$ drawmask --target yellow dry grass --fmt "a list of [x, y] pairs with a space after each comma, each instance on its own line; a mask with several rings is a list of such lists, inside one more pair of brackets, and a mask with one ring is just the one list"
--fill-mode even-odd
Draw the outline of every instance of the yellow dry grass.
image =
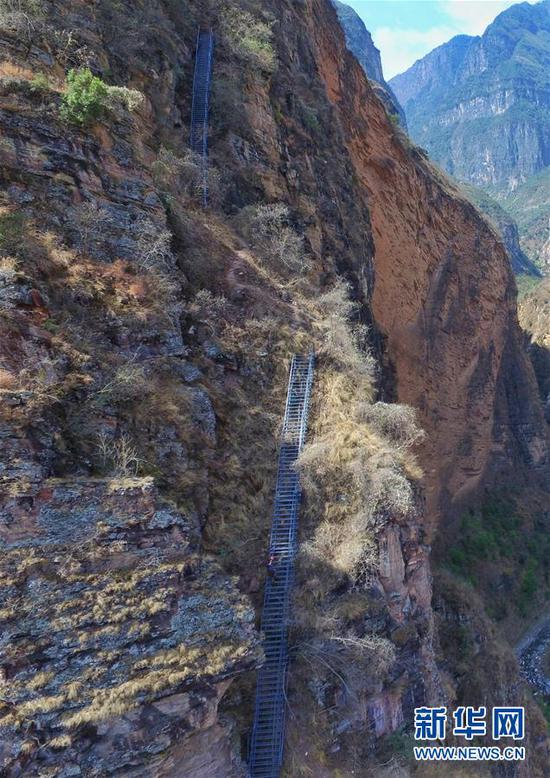
[[[344, 373], [327, 369], [317, 378], [314, 423], [311, 440], [298, 460], [304, 487], [309, 500], [309, 512], [317, 518], [312, 538], [304, 544], [304, 557], [321, 562], [330, 569], [356, 577], [359, 573], [376, 565], [376, 527], [386, 518], [402, 516], [413, 508], [414, 496], [409, 477], [411, 473], [419, 474], [409, 449], [419, 435], [409, 414], [393, 415], [392, 420], [396, 428], [393, 439], [383, 434], [384, 424], [376, 424], [377, 404], [369, 404], [373, 397], [373, 383], [368, 371]], [[400, 435], [399, 423], [408, 425], [407, 435]], [[387, 414], [388, 405], [380, 404], [378, 415]]]

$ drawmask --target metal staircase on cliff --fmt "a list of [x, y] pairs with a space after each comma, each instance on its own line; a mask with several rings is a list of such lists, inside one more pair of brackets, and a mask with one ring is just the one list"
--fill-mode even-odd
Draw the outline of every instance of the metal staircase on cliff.
[[265, 662], [258, 672], [254, 720], [250, 746], [249, 763], [250, 773], [253, 778], [278, 778], [282, 762], [284, 743], [286, 676], [288, 654], [287, 642], [291, 592], [294, 574], [294, 562], [297, 549], [297, 522], [301, 492], [298, 474], [294, 465], [305, 441], [308, 413], [314, 370], [314, 355], [305, 356], [294, 355], [291, 364], [285, 413], [280, 448], [269, 552], [274, 558], [271, 575], [267, 575], [261, 624]]
[[192, 151], [200, 156], [201, 162], [201, 185], [203, 206], [206, 207], [208, 203], [208, 129], [209, 103], [214, 43], [213, 30], [199, 30], [197, 37], [195, 67], [193, 85], [192, 110], [191, 116], [190, 145]]

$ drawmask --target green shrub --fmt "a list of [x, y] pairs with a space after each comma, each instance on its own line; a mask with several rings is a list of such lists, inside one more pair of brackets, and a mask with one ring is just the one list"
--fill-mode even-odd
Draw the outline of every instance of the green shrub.
[[72, 123], [80, 125], [86, 125], [100, 118], [104, 114], [108, 93], [108, 86], [98, 77], [94, 75], [88, 67], [80, 70], [69, 70], [67, 77], [67, 90], [63, 97], [61, 112], [62, 118]]
[[548, 730], [550, 734], [550, 703], [540, 698], [537, 698], [537, 701], [546, 719]]
[[304, 105], [302, 111], [302, 116], [304, 124], [311, 132], [316, 133], [320, 128], [320, 124], [318, 116], [314, 109]]
[[242, 73], [239, 73], [239, 78], [231, 78], [221, 75], [214, 79], [212, 86], [211, 107], [213, 127], [217, 130], [233, 131], [242, 137], [246, 135], [246, 123], [242, 123], [246, 110]]
[[44, 94], [50, 90], [50, 86], [48, 78], [44, 73], [37, 73], [33, 78], [30, 83], [30, 87], [32, 92]]
[[94, 75], [89, 68], [70, 69], [67, 75], [67, 89], [63, 97], [61, 115], [64, 120], [83, 126], [88, 125], [98, 120], [108, 111], [119, 114], [122, 108], [130, 112], [135, 110], [144, 102], [144, 97], [141, 92], [124, 87], [107, 85], [102, 79]]
[[[522, 616], [526, 616], [530, 609], [530, 605], [546, 587], [549, 579], [548, 558], [550, 543], [545, 522], [535, 521], [533, 527], [523, 526], [524, 522], [517, 513], [513, 502], [501, 496], [493, 496], [487, 498], [478, 510], [471, 510], [462, 517], [459, 534], [456, 542], [446, 552], [447, 566], [456, 574], [469, 581], [475, 588], [479, 586], [479, 576], [488, 560], [492, 561], [514, 581], [513, 596], [508, 598], [517, 608]], [[507, 601], [497, 593], [492, 595], [491, 607], [496, 618], [504, 618]]]

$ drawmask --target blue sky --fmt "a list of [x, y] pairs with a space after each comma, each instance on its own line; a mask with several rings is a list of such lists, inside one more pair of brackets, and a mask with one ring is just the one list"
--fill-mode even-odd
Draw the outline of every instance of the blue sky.
[[502, 10], [514, 4], [518, 0], [343, 0], [357, 11], [372, 34], [375, 44], [381, 51], [384, 74], [387, 79], [405, 70], [419, 58], [457, 34], [479, 35]]

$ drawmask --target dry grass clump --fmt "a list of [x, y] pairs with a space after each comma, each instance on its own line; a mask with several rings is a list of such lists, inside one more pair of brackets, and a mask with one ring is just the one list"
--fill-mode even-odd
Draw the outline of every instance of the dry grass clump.
[[317, 403], [313, 437], [303, 450], [298, 463], [302, 476], [302, 483], [309, 500], [310, 514], [317, 518], [313, 535], [303, 546], [304, 557], [318, 568], [320, 564], [340, 574], [347, 574], [354, 580], [375, 567], [377, 558], [376, 536], [378, 528], [390, 519], [404, 516], [414, 508], [414, 493], [409, 477], [421, 476], [409, 449], [423, 436], [417, 426], [414, 409], [385, 403], [372, 403], [374, 395], [374, 360], [369, 353], [361, 349], [357, 331], [351, 322], [355, 311], [342, 283], [333, 288], [314, 303], [320, 312], [321, 352], [328, 364], [328, 369], [317, 374], [316, 391]]
[[28, 681], [28, 688], [32, 690], [36, 690], [41, 688], [47, 685], [54, 677], [54, 673], [50, 671], [43, 671], [36, 674], [33, 678]]
[[174, 649], [156, 654], [147, 660], [135, 663], [133, 669], [137, 674], [127, 681], [112, 688], [106, 687], [92, 690], [88, 703], [81, 709], [63, 718], [63, 725], [71, 729], [90, 722], [95, 722], [123, 714], [140, 704], [195, 677], [210, 677], [222, 673], [229, 663], [246, 656], [247, 647], [229, 640], [221, 641], [219, 636], [212, 635], [211, 648], [207, 651], [202, 647], [191, 647], [187, 645], [181, 645]]
[[389, 412], [387, 404], [379, 403], [370, 406], [362, 399], [372, 393], [372, 382], [363, 375], [349, 376], [335, 371], [321, 377], [322, 406], [317, 423], [318, 433], [304, 449], [299, 461], [303, 483], [312, 511], [321, 518], [312, 539], [305, 544], [304, 553], [354, 578], [362, 571], [376, 565], [376, 529], [389, 519], [406, 515], [414, 507], [414, 491], [406, 473], [413, 471], [409, 449], [422, 436], [414, 421], [414, 412], [399, 405]]
[[[247, 631], [239, 630], [240, 619], [250, 622], [249, 606], [232, 588], [220, 583], [218, 569], [201, 567], [201, 581], [191, 582], [182, 593], [181, 574], [198, 561], [190, 556], [144, 568], [133, 566], [136, 559], [125, 558], [123, 563], [131, 566], [106, 570], [102, 562], [97, 572], [89, 572], [91, 561], [87, 554], [80, 555], [81, 570], [77, 576], [64, 571], [63, 559], [53, 553], [53, 560], [42, 560], [47, 578], [55, 575], [56, 585], [45, 584], [40, 603], [40, 619], [32, 619], [36, 602], [27, 590], [21, 590], [19, 600], [19, 618], [29, 631], [17, 636], [6, 650], [6, 661], [17, 665], [17, 674], [1, 682], [0, 725], [24, 731], [38, 720], [44, 721], [52, 740], [47, 740], [46, 747], [67, 747], [71, 741], [69, 731], [82, 724], [116, 716], [174, 690], [184, 682], [201, 683], [233, 671], [242, 662], [249, 663], [255, 661]], [[0, 571], [0, 583], [11, 587], [15, 584], [26, 585], [21, 550], [9, 554]], [[176, 602], [193, 624], [193, 631], [185, 620], [175, 625], [171, 621]], [[60, 672], [55, 657], [61, 653], [68, 656], [68, 672]], [[34, 644], [48, 649], [40, 659], [28, 653], [28, 646]], [[213, 602], [220, 612], [213, 619], [210, 607]], [[16, 572], [24, 577], [16, 582], [12, 576]], [[80, 662], [83, 652], [87, 652], [87, 662]], [[109, 542], [108, 551], [112, 552], [114, 543]]]
[[61, 749], [70, 747], [72, 740], [69, 735], [61, 735], [49, 741], [48, 746], [54, 749]]
[[320, 342], [316, 353], [327, 358], [343, 372], [353, 376], [360, 376], [366, 379], [361, 389], [366, 392], [365, 399], [372, 400], [375, 368], [375, 361], [367, 347], [367, 329], [356, 323], [357, 304], [349, 298], [350, 288], [340, 280], [327, 292], [315, 299], [313, 305], [316, 316]]

